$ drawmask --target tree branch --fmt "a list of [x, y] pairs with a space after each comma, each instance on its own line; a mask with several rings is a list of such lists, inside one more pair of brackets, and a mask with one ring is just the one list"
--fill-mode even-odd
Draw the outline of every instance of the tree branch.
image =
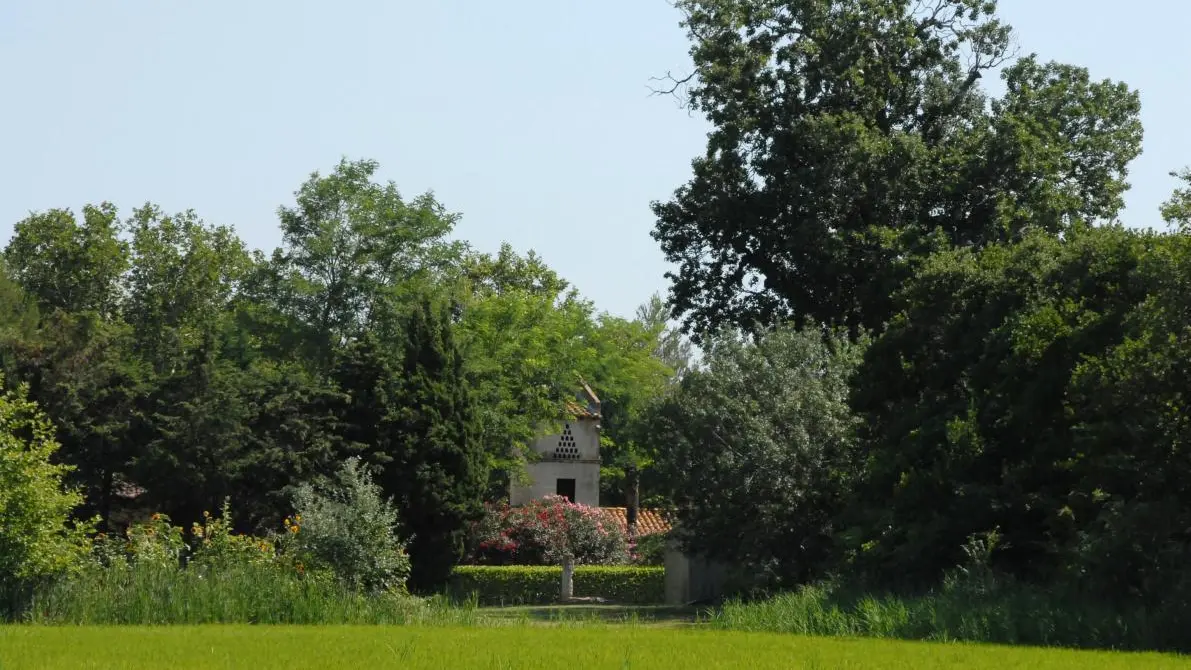
[[673, 76], [669, 70], [663, 77], [650, 77], [650, 81], [657, 82], [664, 82], [664, 86], [656, 87], [650, 86], [650, 96], [667, 95], [676, 99], [682, 107], [686, 104], [678, 93], [679, 90], [686, 86], [696, 78], [697, 72], [693, 71], [685, 76], [680, 78]]

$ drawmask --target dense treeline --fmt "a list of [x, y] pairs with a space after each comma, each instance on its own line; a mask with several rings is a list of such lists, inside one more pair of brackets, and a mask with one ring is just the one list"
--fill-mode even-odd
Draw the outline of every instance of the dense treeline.
[[586, 378], [610, 408], [606, 431], [611, 471], [635, 454], [629, 420], [673, 373], [654, 353], [671, 334], [656, 312], [632, 321], [598, 313], [532, 252], [522, 257], [506, 247], [492, 256], [449, 238], [456, 218], [429, 195], [404, 200], [393, 185], [374, 182], [375, 163], [343, 161], [327, 175], [314, 174], [279, 211], [283, 245], [270, 255], [249, 251], [231, 228], [207, 224], [193, 212], [169, 214], [149, 204], [123, 218], [108, 204], [35, 213], [15, 225], [0, 278], [0, 360], [8, 387], [28, 386], [28, 397], [48, 415], [61, 446], [54, 458], [71, 468], [66, 480], [84, 495], [75, 515], [114, 530], [138, 513], [162, 512], [184, 527], [231, 498], [239, 531], [273, 530], [290, 511], [296, 488], [331, 475], [347, 457], [360, 456], [400, 511], [401, 536], [411, 538], [412, 586], [440, 584], [463, 550], [463, 531], [518, 472], [518, 446], [558, 419], [563, 402]]
[[[8, 390], [0, 410], [24, 417], [40, 406], [51, 422], [11, 420], [6, 444], [53, 457], [69, 470], [40, 464], [24, 485], [47, 494], [42, 517], [25, 519], [33, 537], [55, 542], [54, 516], [77, 499], [51, 485], [61, 473], [82, 489], [77, 516], [112, 526], [135, 510], [161, 510], [183, 525], [230, 497], [246, 530], [273, 528], [292, 511], [294, 497], [358, 456], [398, 514], [415, 588], [441, 584], [463, 551], [465, 530], [518, 474], [519, 446], [554, 421], [581, 378], [603, 399], [604, 504], [632, 499], [672, 508], [685, 546], [739, 568], [745, 587], [786, 588], [826, 579], [872, 591], [918, 591], [919, 604], [989, 596], [995, 584], [1028, 585], [1004, 599], [1018, 621], [1045, 604], [1049, 623], [1066, 617], [1049, 595], [1092, 594], [1103, 601], [1098, 618], [1121, 621], [1146, 621], [1162, 645], [1179, 644], [1191, 591], [1191, 425], [1186, 387], [1191, 364], [1191, 188], [1178, 188], [1162, 209], [1169, 233], [1127, 228], [1118, 220], [1129, 164], [1140, 152], [1139, 95], [1120, 82], [1096, 81], [1084, 68], [1016, 54], [991, 0], [681, 0], [696, 70], [675, 85], [714, 126], [689, 182], [655, 207], [655, 236], [675, 269], [668, 303], [654, 297], [630, 320], [598, 313], [534, 254], [480, 254], [450, 237], [455, 217], [429, 195], [405, 201], [393, 185], [374, 182], [375, 163], [343, 161], [330, 175], [314, 174], [279, 213], [283, 245], [270, 255], [247, 250], [232, 230], [146, 205], [122, 220], [110, 205], [36, 213], [16, 225], [0, 277], [0, 360]], [[1006, 93], [989, 96], [979, 80], [998, 67]], [[687, 336], [703, 347], [696, 365]], [[913, 620], [933, 620], [925, 604]]]
[[[1161, 211], [1173, 229], [1166, 233], [1126, 228], [1118, 220], [1128, 165], [1140, 152], [1139, 95], [1122, 83], [1094, 80], [1084, 68], [1015, 55], [1009, 31], [986, 0], [788, 0], [681, 0], [696, 70], [674, 90], [713, 122], [706, 153], [694, 161], [694, 176], [667, 202], [657, 203], [655, 237], [677, 267], [669, 300], [687, 330], [707, 344], [706, 368], [689, 374], [649, 413], [652, 432], [667, 448], [661, 458], [689, 546], [761, 574], [768, 587], [834, 576], [893, 591], [932, 587], [949, 571], [976, 563], [1008, 579], [1111, 599], [1156, 602], [1191, 593], [1191, 449], [1186, 379], [1191, 367], [1189, 192], [1180, 188]], [[998, 66], [1006, 93], [992, 98], [978, 81]]]

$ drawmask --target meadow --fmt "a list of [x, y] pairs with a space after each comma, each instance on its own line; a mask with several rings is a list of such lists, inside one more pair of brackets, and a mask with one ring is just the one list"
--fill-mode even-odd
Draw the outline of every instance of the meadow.
[[256, 626], [243, 625], [146, 627], [0, 626], [0, 669], [9, 670], [70, 668], [139, 669], [302, 668], [334, 669], [387, 668], [573, 668], [577, 669], [678, 668], [903, 668], [1028, 669], [1125, 668], [1140, 670], [1191, 667], [1191, 659], [1153, 653], [1125, 653], [861, 639], [815, 638], [791, 635], [719, 631], [696, 628], [670, 629], [645, 626], [588, 624], [575, 626], [528, 627], [388, 626]]

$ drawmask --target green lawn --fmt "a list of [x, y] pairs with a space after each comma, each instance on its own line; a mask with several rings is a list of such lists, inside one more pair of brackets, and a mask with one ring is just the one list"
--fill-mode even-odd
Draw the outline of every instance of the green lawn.
[[629, 626], [588, 625], [577, 627], [362, 627], [318, 626], [81, 627], [19, 626], [0, 627], [0, 669], [103, 669], [292, 668], [367, 670], [373, 668], [563, 668], [570, 669], [681, 668], [972, 668], [1045, 670], [1049, 668], [1139, 668], [1191, 668], [1191, 659], [1155, 654], [1125, 654], [966, 645], [799, 637], [790, 635]]

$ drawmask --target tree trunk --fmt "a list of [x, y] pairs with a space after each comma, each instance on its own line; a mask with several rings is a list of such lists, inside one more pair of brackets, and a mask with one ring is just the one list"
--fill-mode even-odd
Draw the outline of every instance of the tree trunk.
[[626, 490], [626, 523], [628, 536], [630, 540], [634, 539], [637, 534], [637, 523], [639, 508], [639, 474], [635, 465], [626, 468], [625, 478]]
[[562, 564], [562, 569], [560, 593], [560, 599], [564, 601], [570, 600], [573, 596], [573, 583], [574, 561], [572, 558], [566, 558]]

